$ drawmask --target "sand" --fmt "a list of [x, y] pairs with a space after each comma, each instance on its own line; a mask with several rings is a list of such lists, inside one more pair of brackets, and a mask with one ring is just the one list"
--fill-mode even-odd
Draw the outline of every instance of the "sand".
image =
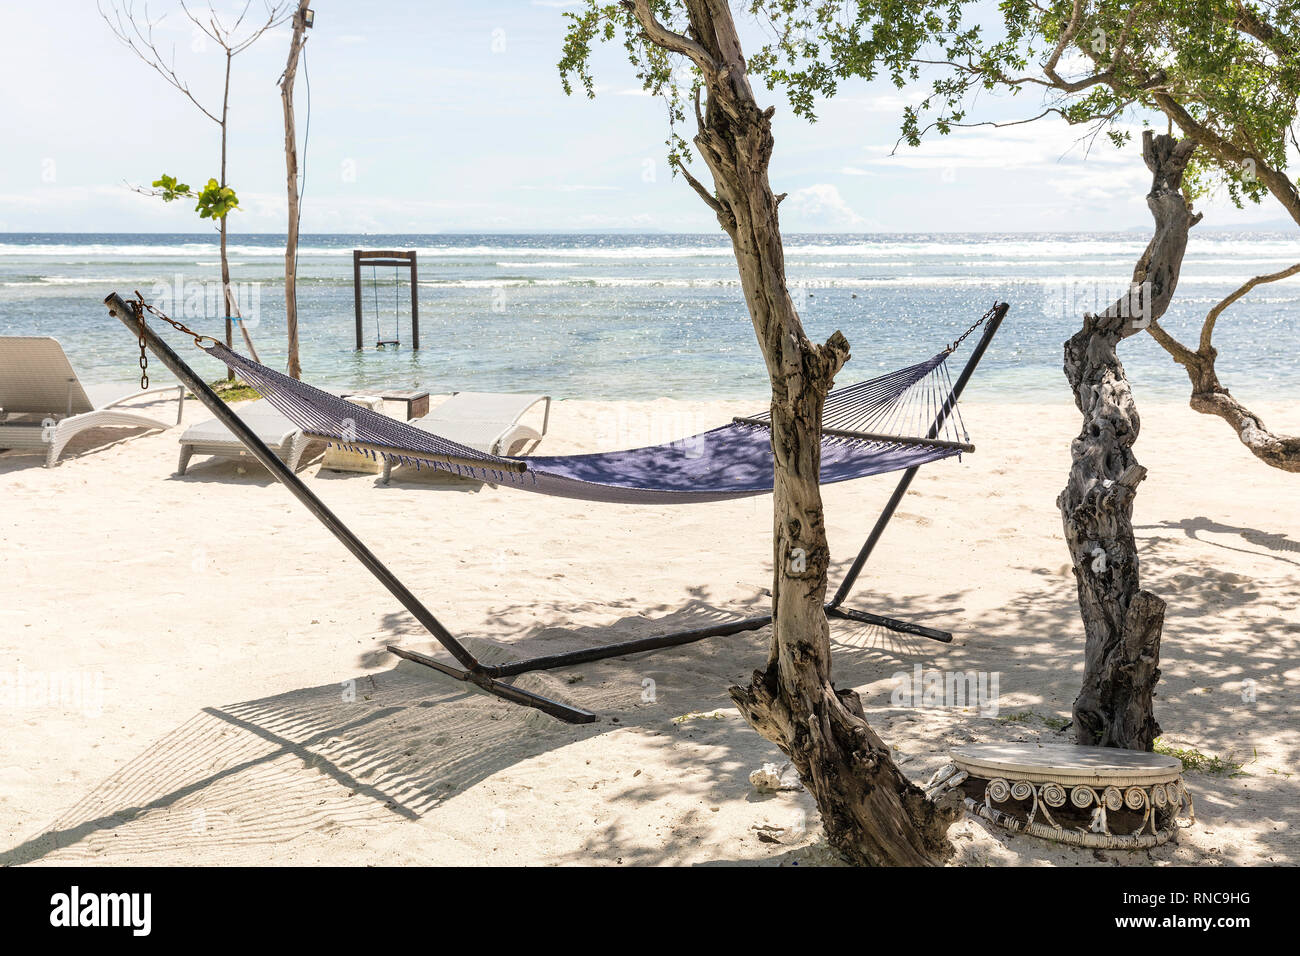
[[[767, 631], [522, 678], [519, 684], [599, 712], [599, 722], [578, 728], [500, 701], [384, 653], [390, 640], [432, 653], [417, 623], [256, 463], [195, 463], [186, 478], [174, 478], [178, 429], [123, 439], [120, 431], [84, 435], [54, 471], [32, 455], [0, 455], [0, 651], [9, 695], [0, 704], [0, 862], [61, 864], [626, 864], [833, 863], [807, 792], [755, 793], [748, 773], [782, 756], [738, 717], [725, 692], [762, 661]], [[1080, 850], [1006, 834], [968, 817], [952, 829], [956, 865], [1205, 865], [1297, 862], [1295, 769], [1300, 723], [1292, 708], [1300, 664], [1300, 511], [1295, 478], [1256, 463], [1224, 425], [1175, 403], [1144, 402], [1139, 458], [1150, 470], [1135, 505], [1145, 585], [1169, 601], [1157, 711], [1168, 743], [1242, 766], [1234, 773], [1187, 772], [1199, 821], [1161, 849], [1138, 852]], [[944, 765], [947, 748], [971, 741], [1054, 740], [1080, 683], [1081, 631], [1055, 504], [1079, 418], [1073, 407], [974, 403], [965, 409], [977, 454], [924, 468], [851, 600], [852, 605], [953, 630], [949, 646], [841, 621], [833, 625], [836, 682], [860, 690], [869, 719], [917, 781]], [[478, 653], [491, 661], [655, 633], [763, 609], [770, 566], [770, 498], [681, 507], [597, 506], [472, 485], [334, 474], [309, 466], [303, 478]], [[616, 404], [558, 402], [543, 451], [565, 453], [667, 440], [753, 410], [752, 403], [660, 401]], [[999, 674], [997, 710], [894, 707], [895, 675], [921, 667]], [[894, 484], [889, 476], [828, 487], [825, 505], [837, 581]], [[1276, 429], [1300, 430], [1295, 405], [1258, 408]], [[54, 701], [12, 692], [17, 680], [26, 688], [60, 680]], [[207, 417], [190, 402], [186, 422]]]

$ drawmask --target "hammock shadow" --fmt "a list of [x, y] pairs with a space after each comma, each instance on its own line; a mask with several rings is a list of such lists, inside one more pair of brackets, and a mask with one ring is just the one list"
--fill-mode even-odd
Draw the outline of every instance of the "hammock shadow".
[[[403, 662], [392, 670], [219, 708], [205, 708], [117, 771], [37, 835], [0, 854], [0, 866], [27, 863], [55, 854], [65, 860], [93, 860], [105, 853], [158, 858], [211, 854], [219, 860], [223, 848], [278, 845], [314, 831], [343, 831], [395, 821], [415, 821], [444, 800], [504, 766], [502, 755], [518, 753], [511, 743], [522, 734], [518, 718], [490, 713], [492, 700], [452, 680], [431, 680], [424, 669]], [[564, 743], [578, 735], [564, 727], [541, 739]]]
[[[769, 631], [765, 629], [679, 648], [594, 663], [562, 671], [521, 675], [515, 682], [533, 691], [594, 708], [602, 715], [598, 724], [569, 726], [535, 711], [513, 705], [415, 664], [402, 662], [389, 670], [222, 707], [206, 707], [123, 766], [37, 834], [0, 854], [0, 865], [28, 863], [48, 857], [68, 862], [131, 858], [158, 861], [234, 858], [240, 847], [281, 845], [313, 832], [339, 833], [422, 819], [448, 799], [503, 770], [537, 756], [610, 731], [694, 739], [703, 732], [733, 755], [729, 762], [748, 768], [781, 755], [738, 718], [693, 721], [692, 714], [731, 707], [724, 688], [748, 679], [750, 669], [762, 663]], [[468, 637], [467, 644], [486, 661], [550, 652], [628, 636], [731, 620], [735, 614], [696, 600], [663, 619], [626, 618], [607, 628], [550, 629], [511, 644]], [[866, 645], [837, 651], [837, 664], [849, 671], [852, 658], [879, 652]]]

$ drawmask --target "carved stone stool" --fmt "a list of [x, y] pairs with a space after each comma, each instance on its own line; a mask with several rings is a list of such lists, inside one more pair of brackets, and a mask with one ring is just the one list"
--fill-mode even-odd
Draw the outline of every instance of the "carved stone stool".
[[1186, 815], [1189, 825], [1195, 821], [1192, 799], [1181, 778], [1181, 761], [1169, 756], [1121, 749], [1055, 744], [1008, 743], [970, 745], [953, 750], [951, 763], [936, 773], [925, 789], [931, 795], [941, 790], [962, 789], [967, 810], [1001, 827], [1073, 845], [1118, 849], [1139, 849], [1162, 845], [1178, 830], [1178, 820]]

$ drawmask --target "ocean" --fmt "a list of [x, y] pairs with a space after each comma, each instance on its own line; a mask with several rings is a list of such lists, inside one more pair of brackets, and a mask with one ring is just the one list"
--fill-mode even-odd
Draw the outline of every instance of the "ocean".
[[[433, 235], [309, 235], [300, 240], [298, 295], [304, 379], [327, 386], [423, 387], [438, 392], [461, 390], [546, 392], [563, 399], [764, 398], [767, 379], [725, 237], [701, 235]], [[934, 355], [998, 299], [1011, 303], [1008, 319], [967, 395], [973, 400], [1036, 401], [1066, 398], [1060, 350], [1084, 311], [1102, 309], [1124, 293], [1145, 238], [1137, 234], [787, 235], [787, 272], [807, 330], [818, 341], [839, 328], [852, 344], [853, 358], [837, 380], [845, 385]], [[87, 382], [127, 382], [137, 375], [137, 343], [100, 304], [107, 293], [141, 294], [200, 332], [223, 336], [216, 234], [0, 234], [0, 335], [49, 335], [58, 338]], [[1300, 398], [1300, 278], [1259, 287], [1223, 315], [1216, 330], [1220, 378], [1248, 402]], [[1192, 345], [1206, 311], [1248, 277], [1300, 262], [1300, 242], [1284, 233], [1200, 232], [1190, 244], [1175, 302], [1162, 324]], [[232, 276], [262, 362], [282, 369], [287, 361], [283, 309], [283, 236], [235, 234], [230, 241]], [[355, 350], [352, 256], [354, 248], [418, 251], [421, 350], [412, 351], [407, 277], [390, 268], [362, 269], [364, 350]], [[1139, 398], [1186, 399], [1187, 377], [1144, 333], [1125, 341], [1120, 352]], [[189, 348], [201, 374], [216, 380], [225, 369]], [[376, 340], [395, 338], [402, 346], [376, 349]]]

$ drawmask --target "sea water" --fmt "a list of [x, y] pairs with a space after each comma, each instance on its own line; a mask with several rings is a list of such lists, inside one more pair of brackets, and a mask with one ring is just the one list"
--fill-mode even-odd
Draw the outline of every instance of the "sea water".
[[[311, 235], [301, 238], [297, 285], [303, 378], [327, 386], [421, 387], [437, 392], [460, 390], [547, 392], [560, 399], [763, 398], [768, 384], [729, 245], [721, 235]], [[1128, 292], [1132, 269], [1146, 242], [1141, 232], [1111, 234], [786, 235], [786, 268], [808, 334], [820, 341], [838, 328], [849, 338], [854, 356], [838, 380], [846, 384], [930, 357], [997, 301], [1011, 303], [1009, 316], [968, 396], [1001, 401], [1069, 400], [1061, 370], [1062, 345], [1086, 311], [1100, 311]], [[141, 293], [199, 332], [224, 336], [216, 234], [0, 234], [0, 335], [51, 335], [60, 340], [86, 382], [123, 382], [137, 374], [137, 343], [100, 303], [108, 292]], [[1261, 286], [1225, 313], [1215, 335], [1221, 380], [1249, 402], [1300, 397], [1300, 282], [1299, 278]], [[1197, 232], [1193, 234], [1174, 303], [1161, 324], [1193, 346], [1206, 311], [1245, 280], [1300, 261], [1300, 243], [1287, 233]], [[233, 234], [230, 241], [231, 276], [262, 362], [283, 369], [287, 353], [283, 303], [283, 236]], [[1144, 332], [1123, 343], [1120, 354], [1141, 398], [1187, 398], [1187, 377]], [[387, 267], [362, 268], [363, 350], [356, 351], [352, 249], [416, 250], [421, 350], [413, 351], [407, 274]], [[207, 379], [219, 378], [225, 369], [195, 350], [183, 351]], [[402, 346], [376, 349], [375, 341], [395, 338]], [[185, 338], [168, 330], [168, 339], [182, 347]]]

